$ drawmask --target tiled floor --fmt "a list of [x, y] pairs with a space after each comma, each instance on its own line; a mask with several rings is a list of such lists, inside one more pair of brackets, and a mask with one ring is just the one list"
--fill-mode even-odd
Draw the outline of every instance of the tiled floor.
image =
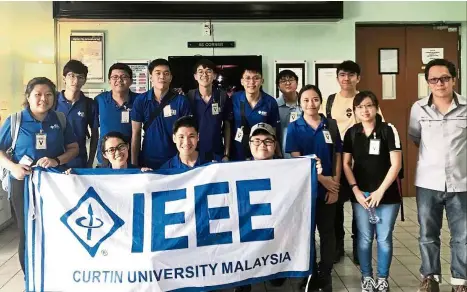
[[[412, 197], [404, 200], [406, 222], [397, 221], [394, 236], [394, 254], [390, 274], [390, 287], [393, 292], [407, 291], [415, 292], [419, 283], [419, 275], [420, 255], [417, 238], [418, 234], [418, 227], [415, 201]], [[20, 292], [24, 291], [23, 275], [20, 269], [17, 253], [18, 234], [14, 227], [10, 227], [0, 233], [0, 292]], [[333, 276], [333, 292], [355, 292], [360, 291], [360, 276], [359, 269], [352, 262], [349, 257], [352, 247], [352, 243], [350, 238], [351, 214], [350, 204], [346, 204], [346, 220], [345, 225], [347, 232], [345, 246], [347, 255], [339, 264], [335, 265]], [[441, 253], [443, 280], [441, 287], [441, 292], [451, 291], [449, 286], [450, 274], [450, 251], [449, 244], [450, 236], [446, 219], [444, 219], [441, 240], [442, 244]], [[256, 292], [263, 291], [298, 291], [298, 279], [289, 280], [281, 287], [273, 287], [268, 283], [256, 284], [252, 291]], [[376, 251], [372, 255], [376, 258]]]

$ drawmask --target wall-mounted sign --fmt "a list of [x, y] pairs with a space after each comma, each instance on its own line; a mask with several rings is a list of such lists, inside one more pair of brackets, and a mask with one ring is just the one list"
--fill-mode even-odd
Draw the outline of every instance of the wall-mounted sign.
[[202, 42], [187, 42], [188, 48], [234, 48], [235, 46], [235, 42], [233, 41], [216, 41], [204, 42], [200, 41]]

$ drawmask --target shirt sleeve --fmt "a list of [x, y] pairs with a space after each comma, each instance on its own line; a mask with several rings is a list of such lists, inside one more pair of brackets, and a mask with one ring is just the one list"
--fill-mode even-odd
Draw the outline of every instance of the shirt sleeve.
[[73, 143], [78, 142], [78, 140], [68, 119], [66, 121], [66, 127], [63, 134], [64, 136], [64, 145], [66, 146]]
[[285, 152], [287, 153], [296, 152], [300, 152], [300, 148], [298, 142], [295, 131], [294, 123], [291, 123], [288, 125], [287, 132], [285, 147]]
[[100, 114], [99, 105], [101, 101], [101, 97], [102, 93], [100, 95], [96, 96], [95, 101], [97, 117], [97, 126], [100, 127], [100, 123], [99, 118]]
[[401, 149], [401, 143], [399, 135], [397, 130], [395, 126], [388, 122], [386, 131], [387, 135], [386, 134], [388, 148], [390, 152], [393, 151], [400, 151]]
[[351, 128], [347, 130], [344, 137], [343, 150], [344, 153], [353, 153], [353, 149], [351, 133], [351, 132], [355, 129]]
[[274, 100], [271, 104], [271, 110], [268, 121], [269, 124], [276, 129], [276, 132], [278, 132], [280, 128], [281, 122], [279, 113], [279, 109], [276, 101]]
[[337, 135], [336, 140], [334, 144], [336, 154], [337, 153], [342, 153], [343, 151], [343, 144], [342, 142], [340, 133], [338, 127], [336, 127], [337, 129]]
[[180, 117], [185, 116], [191, 115], [192, 113], [191, 106], [190, 102], [189, 102], [187, 97], [179, 95], [180, 98], [182, 98], [182, 103], [181, 101], [179, 112], [180, 110]]
[[6, 151], [10, 148], [12, 144], [11, 129], [11, 117], [9, 116], [5, 121], [3, 125], [0, 130], [0, 150], [2, 151]]
[[132, 122], [133, 121], [143, 123], [144, 121], [144, 114], [143, 101], [144, 95], [139, 95], [134, 101], [132, 109], [130, 113]]
[[412, 107], [411, 110], [409, 122], [408, 133], [411, 140], [418, 144], [419, 142], [420, 144], [421, 134], [421, 127], [419, 119], [420, 113], [419, 115], [420, 107], [416, 102]]

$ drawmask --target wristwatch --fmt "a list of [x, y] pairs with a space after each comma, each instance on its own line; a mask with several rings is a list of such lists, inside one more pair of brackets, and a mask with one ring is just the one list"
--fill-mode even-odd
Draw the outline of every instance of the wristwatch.
[[358, 185], [356, 184], [351, 184], [350, 187], [352, 191], [354, 187]]
[[57, 162], [57, 166], [59, 166], [61, 163], [58, 157], [54, 157], [56, 158], [52, 158]]

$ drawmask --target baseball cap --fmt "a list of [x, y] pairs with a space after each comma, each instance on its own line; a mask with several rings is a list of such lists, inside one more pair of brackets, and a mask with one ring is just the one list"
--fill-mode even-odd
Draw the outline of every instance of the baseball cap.
[[258, 131], [264, 131], [273, 136], [276, 137], [275, 130], [272, 126], [266, 123], [258, 123], [251, 128], [250, 134], [250, 138], [255, 135]]

